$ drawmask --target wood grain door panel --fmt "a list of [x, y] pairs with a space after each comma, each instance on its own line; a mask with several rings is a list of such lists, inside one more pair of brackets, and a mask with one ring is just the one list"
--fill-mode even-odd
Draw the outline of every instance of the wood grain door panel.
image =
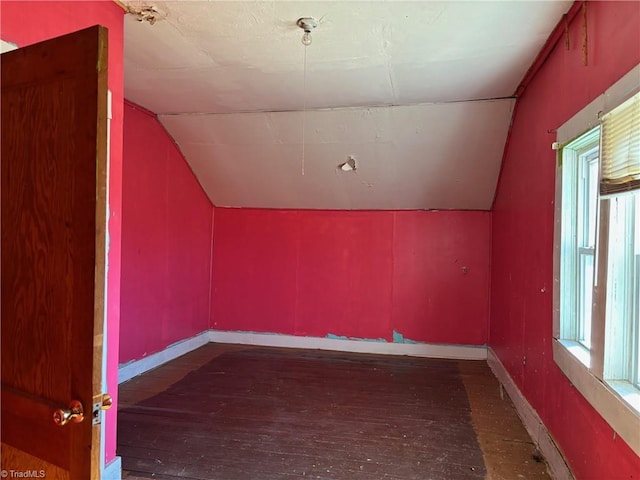
[[[102, 335], [104, 317], [107, 133], [107, 30], [97, 26], [1, 55], [1, 131], [2, 149], [1, 168], [2, 274], [1, 372], [2, 386], [2, 443], [67, 471], [70, 479], [99, 478], [99, 425], [91, 426], [91, 406], [101, 393]], [[53, 410], [67, 406], [73, 399], [81, 401], [85, 410], [85, 421], [60, 427], [53, 423]], [[8, 465], [5, 450], [12, 452], [12, 461], [16, 462], [15, 450], [3, 448], [3, 469], [30, 470], [28, 465]]]

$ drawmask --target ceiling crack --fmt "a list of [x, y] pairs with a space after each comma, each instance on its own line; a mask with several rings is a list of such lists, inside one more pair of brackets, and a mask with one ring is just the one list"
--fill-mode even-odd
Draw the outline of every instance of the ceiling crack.
[[[474, 103], [507, 100], [515, 100], [516, 96], [500, 96], [498, 97], [492, 97], [476, 99], [470, 99], [430, 102], [409, 103], [399, 104], [401, 103], [378, 104], [316, 108], [307, 108], [306, 112], [321, 111], [331, 111], [354, 110], [370, 109], [394, 107], [405, 107], [435, 105], [443, 105], [463, 103]], [[289, 113], [302, 112], [302, 109], [277, 109], [275, 110], [254, 110], [223, 112], [163, 112], [157, 113], [158, 116], [201, 116], [224, 115], [250, 114], [263, 113]]]

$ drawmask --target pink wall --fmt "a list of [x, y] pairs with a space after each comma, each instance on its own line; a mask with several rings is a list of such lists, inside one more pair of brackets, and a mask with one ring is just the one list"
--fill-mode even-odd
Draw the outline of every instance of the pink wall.
[[[108, 319], [107, 388], [117, 404], [118, 380], [118, 356], [120, 297], [120, 261], [122, 166], [123, 79], [123, 21], [124, 11], [111, 1], [68, 1], [64, 2], [4, 1], [0, 5], [0, 37], [21, 47], [98, 24], [105, 26], [109, 31], [108, 85], [113, 97], [111, 131], [109, 183], [109, 233], [107, 313]], [[116, 425], [116, 407], [106, 413], [105, 428], [106, 433], [105, 456], [107, 463], [115, 458]]]
[[569, 383], [554, 362], [552, 352], [553, 235], [555, 165], [555, 154], [550, 147], [556, 135], [548, 132], [560, 126], [640, 61], [640, 2], [588, 2], [588, 66], [582, 65], [582, 14], [577, 14], [570, 27], [571, 50], [567, 51], [562, 38], [546, 62], [534, 77], [517, 105], [509, 144], [506, 148], [505, 157], [493, 212], [492, 287], [489, 343], [528, 400], [537, 411], [562, 449], [577, 479], [610, 479], [637, 478], [640, 471], [640, 460]]
[[215, 222], [212, 327], [221, 330], [239, 330], [323, 337], [333, 335], [356, 338], [394, 340], [394, 331], [413, 341], [481, 345], [486, 343], [489, 297], [490, 214], [486, 212], [462, 212], [388, 211], [368, 212], [239, 209], [216, 208]]
[[212, 206], [180, 152], [159, 122], [152, 114], [127, 102], [124, 111], [124, 141], [123, 194], [120, 364], [163, 350], [171, 344], [206, 330], [209, 326], [210, 272], [211, 268]]

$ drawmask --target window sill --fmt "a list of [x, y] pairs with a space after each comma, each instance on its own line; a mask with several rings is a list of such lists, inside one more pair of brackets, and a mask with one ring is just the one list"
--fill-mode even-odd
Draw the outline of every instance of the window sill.
[[605, 380], [609, 387], [613, 389], [624, 401], [630, 405], [632, 409], [636, 410], [636, 412], [640, 412], [640, 390], [630, 383], [626, 381], [612, 380]]
[[590, 352], [583, 345], [576, 341], [570, 340], [557, 339], [557, 343], [558, 342], [583, 364], [585, 368], [590, 369]]
[[640, 456], [640, 407], [640, 392], [627, 382], [612, 381], [605, 383], [592, 374], [585, 362], [580, 358], [583, 347], [576, 347], [577, 343], [554, 339], [553, 344], [553, 350], [554, 360], [573, 385], [598, 412], [613, 429], [630, 447], [636, 454]]

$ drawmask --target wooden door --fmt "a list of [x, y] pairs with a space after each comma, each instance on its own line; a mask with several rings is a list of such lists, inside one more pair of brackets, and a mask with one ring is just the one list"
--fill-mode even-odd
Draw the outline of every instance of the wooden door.
[[[12, 472], [30, 472], [31, 478], [85, 480], [100, 477], [100, 425], [92, 425], [92, 406], [101, 401], [102, 337], [104, 315], [107, 135], [107, 30], [97, 26], [1, 55], [1, 315], [1, 402], [2, 476], [17, 478]], [[77, 417], [62, 427], [54, 423], [54, 411], [68, 406], [72, 400], [80, 401], [84, 409], [84, 420], [76, 423]]]

